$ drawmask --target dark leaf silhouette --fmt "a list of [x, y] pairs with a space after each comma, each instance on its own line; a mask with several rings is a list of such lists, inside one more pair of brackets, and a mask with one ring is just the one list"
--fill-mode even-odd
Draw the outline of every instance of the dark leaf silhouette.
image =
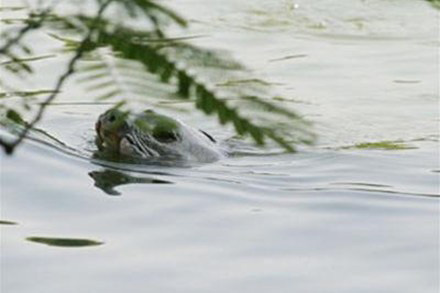
[[99, 242], [94, 240], [86, 239], [68, 238], [64, 238], [42, 237], [29, 237], [25, 239], [32, 242], [34, 242], [44, 244], [51, 246], [64, 247], [80, 247], [95, 246], [104, 244], [103, 242]]

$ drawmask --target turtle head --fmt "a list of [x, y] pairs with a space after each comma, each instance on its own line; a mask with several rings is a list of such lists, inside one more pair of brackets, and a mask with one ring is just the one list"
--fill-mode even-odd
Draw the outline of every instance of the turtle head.
[[108, 110], [99, 116], [98, 120], [95, 125], [95, 129], [97, 134], [96, 143], [99, 149], [107, 149], [111, 151], [119, 151], [120, 142], [124, 135], [128, 131], [129, 125], [127, 119], [129, 113], [113, 108]]
[[170, 152], [172, 148], [168, 148], [168, 145], [180, 140], [179, 127], [179, 122], [173, 118], [163, 115], [157, 113], [152, 110], [147, 110], [138, 114], [133, 114], [127, 111], [122, 111], [113, 107], [100, 115], [95, 125], [96, 133], [97, 133], [95, 142], [99, 150], [117, 154], [132, 155], [145, 157], [156, 156]]
[[179, 140], [179, 126], [178, 122], [174, 119], [170, 117], [163, 115], [157, 113], [152, 110], [146, 110], [140, 115], [138, 117], [134, 122], [137, 128], [141, 130], [145, 134], [147, 134], [158, 143], [162, 144], [166, 144], [175, 142]]
[[218, 158], [219, 152], [210, 148], [215, 140], [206, 133], [198, 131], [187, 126], [175, 118], [159, 114], [151, 110], [134, 113], [120, 110], [116, 108], [113, 108], [100, 115], [95, 125], [96, 131], [96, 144], [99, 150], [97, 154], [119, 159], [140, 159], [159, 158], [169, 160], [192, 158], [200, 158], [208, 160], [212, 158]]

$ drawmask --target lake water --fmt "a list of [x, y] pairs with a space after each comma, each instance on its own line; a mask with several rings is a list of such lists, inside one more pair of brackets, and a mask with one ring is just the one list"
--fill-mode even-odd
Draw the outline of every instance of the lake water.
[[[412, 292], [435, 293], [439, 291], [439, 135], [438, 78], [439, 12], [423, 1], [294, 1], [216, 1], [186, 0], [165, 2], [190, 20], [190, 28], [185, 34], [203, 36], [192, 41], [199, 45], [226, 49], [260, 76], [273, 83], [276, 90], [291, 101], [286, 102], [310, 119], [319, 138], [316, 144], [292, 154], [280, 153], [271, 147], [261, 149], [238, 143], [237, 150], [246, 149], [248, 154], [232, 156], [214, 163], [184, 167], [144, 166], [108, 162], [92, 159], [95, 120], [109, 105], [91, 103], [79, 85], [71, 82], [37, 127], [60, 142], [34, 133], [35, 140], [27, 140], [13, 156], [1, 155], [1, 293], [101, 292]], [[49, 89], [64, 58], [57, 50], [60, 44], [46, 36], [34, 35], [37, 53], [55, 55], [34, 63], [42, 72], [27, 89]], [[229, 129], [219, 127], [214, 119], [192, 113], [177, 113], [188, 125], [201, 126], [217, 138], [224, 139], [232, 134]], [[380, 149], [361, 148], [354, 145], [391, 140], [403, 148]], [[3, 17], [14, 17], [22, 12], [3, 12]], [[17, 6], [12, 0], [2, 5]]]

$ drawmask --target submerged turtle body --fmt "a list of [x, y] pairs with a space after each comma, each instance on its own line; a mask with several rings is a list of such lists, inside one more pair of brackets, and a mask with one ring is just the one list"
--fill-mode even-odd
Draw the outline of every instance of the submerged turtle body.
[[216, 142], [211, 136], [202, 131], [194, 129], [179, 121], [170, 117], [159, 114], [151, 110], [147, 110], [138, 114], [134, 114], [115, 109], [111, 109], [100, 115], [96, 124], [96, 133], [97, 131], [96, 144], [100, 150], [136, 158], [150, 159], [159, 158], [173, 159], [202, 162], [211, 162], [220, 159], [223, 155]]

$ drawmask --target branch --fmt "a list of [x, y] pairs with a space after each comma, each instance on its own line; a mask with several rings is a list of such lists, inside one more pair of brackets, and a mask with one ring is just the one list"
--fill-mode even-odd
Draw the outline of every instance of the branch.
[[[77, 62], [83, 55], [87, 51], [90, 40], [105, 10], [113, 0], [109, 0], [101, 6], [95, 19], [88, 33], [81, 42], [74, 55], [68, 64], [67, 70], [58, 80], [55, 87], [53, 92], [46, 100], [41, 103], [40, 107], [36, 115], [29, 124], [28, 122], [24, 129], [20, 134], [16, 140], [12, 142], [8, 142], [0, 137], [0, 145], [2, 145], [4, 149], [7, 154], [12, 154], [14, 150], [23, 140], [26, 136], [29, 131], [34, 127], [34, 125], [40, 121], [46, 108], [57, 96], [68, 77], [72, 75], [75, 70], [75, 66]], [[20, 34], [15, 39], [19, 40], [26, 32], [25, 30], [24, 33]], [[7, 50], [9, 48], [5, 46]]]
[[11, 46], [12, 46], [18, 43], [26, 34], [32, 30], [39, 28], [46, 19], [48, 15], [50, 10], [48, 9], [39, 14], [40, 18], [38, 21], [34, 21], [33, 22], [32, 17], [27, 25], [28, 26], [23, 27], [14, 38], [9, 39], [7, 43], [2, 47], [0, 49], [0, 54], [7, 54]]

